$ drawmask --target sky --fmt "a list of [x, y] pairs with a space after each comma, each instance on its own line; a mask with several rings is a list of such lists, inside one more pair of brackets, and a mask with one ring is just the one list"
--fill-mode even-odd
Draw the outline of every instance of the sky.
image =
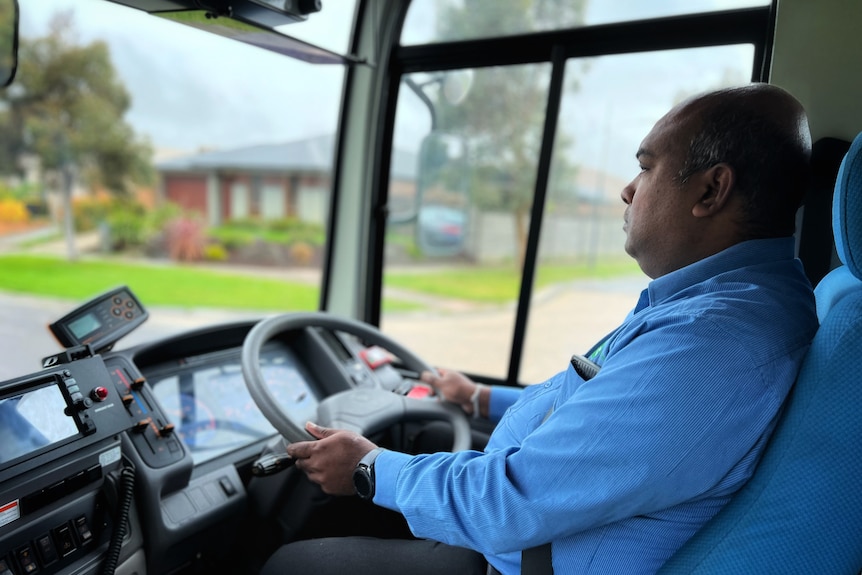
[[[226, 148], [269, 142], [289, 141], [334, 132], [340, 94], [342, 70], [340, 66], [314, 66], [101, 0], [39, 0], [22, 3], [21, 36], [46, 33], [51, 14], [64, 10], [73, 10], [78, 38], [83, 43], [101, 39], [109, 44], [114, 64], [132, 97], [132, 106], [127, 116], [128, 121], [160, 150], [194, 150], [206, 147]], [[333, 4], [353, 4], [347, 0], [334, 0]], [[311, 18], [298, 26], [314, 25]]]
[[[115, 66], [133, 98], [127, 119], [135, 129], [148, 138], [161, 156], [213, 148], [228, 148], [289, 141], [335, 133], [343, 72], [342, 66], [307, 64], [101, 0], [33, 0], [21, 3], [21, 36], [45, 35], [52, 13], [72, 10], [79, 40], [84, 43], [102, 39], [109, 44]], [[700, 58], [663, 53], [593, 59], [585, 69], [577, 62], [580, 89], [562, 104], [562, 126], [573, 135], [581, 160], [624, 177], [635, 169], [634, 153], [641, 138], [681, 93], [695, 93], [718, 83], [727, 66], [750, 67], [751, 54], [740, 47], [705, 51]], [[764, 2], [760, 0], [593, 0], [588, 3], [587, 23], [600, 23], [614, 20], [653, 17], [682, 9], [730, 8]], [[338, 52], [346, 50], [354, 0], [323, 0], [323, 12], [311, 15], [306, 22], [285, 27], [285, 32]], [[436, 3], [441, 0], [416, 0], [405, 25], [405, 42], [427, 40]], [[402, 128], [409, 131], [426, 122], [427, 111], [402, 121]], [[395, 139], [408, 147], [417, 143], [414, 136]], [[669, 70], [674, 76], [673, 82], [661, 79]]]

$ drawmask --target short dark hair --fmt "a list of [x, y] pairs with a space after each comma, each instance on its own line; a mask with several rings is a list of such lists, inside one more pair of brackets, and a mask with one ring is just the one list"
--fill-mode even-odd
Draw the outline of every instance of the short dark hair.
[[744, 230], [748, 239], [793, 235], [795, 228], [795, 215], [809, 186], [811, 146], [806, 117], [800, 103], [785, 91], [766, 84], [755, 84], [747, 87], [721, 90], [693, 98], [686, 103], [697, 108], [695, 119], [698, 124], [693, 131], [686, 157], [678, 175], [679, 181], [684, 182], [692, 175], [720, 163], [728, 163], [735, 172], [736, 189], [742, 199], [746, 214]]

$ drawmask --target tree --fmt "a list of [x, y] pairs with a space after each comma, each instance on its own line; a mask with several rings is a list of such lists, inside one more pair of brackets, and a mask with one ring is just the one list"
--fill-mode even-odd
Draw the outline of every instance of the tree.
[[13, 55], [13, 51], [15, 36], [15, 12], [13, 2], [0, 0], [0, 86], [4, 85], [8, 80], [11, 74], [14, 62]]
[[[59, 174], [64, 182], [66, 213], [70, 213], [71, 178], [76, 174], [92, 188], [101, 187], [118, 196], [129, 196], [135, 184], [149, 184], [153, 179], [150, 144], [138, 137], [123, 117], [131, 105], [131, 99], [113, 67], [108, 46], [100, 41], [81, 45], [75, 38], [72, 12], [61, 12], [51, 19], [49, 35], [38, 38], [20, 38], [19, 69], [15, 84], [0, 93], [0, 127], [7, 137], [0, 153], [0, 173], [12, 174], [21, 172], [20, 160], [25, 154], [39, 157], [43, 172]], [[70, 257], [74, 251], [70, 245]]]
[[[441, 129], [462, 132], [469, 142], [471, 163], [475, 167], [471, 180], [471, 192], [477, 205], [482, 208], [508, 211], [514, 214], [519, 250], [519, 261], [522, 262], [527, 238], [527, 223], [533, 201], [537, 160], [542, 140], [550, 74], [550, 65], [520, 65], [475, 70], [472, 85], [464, 100], [454, 105], [446, 103], [445, 98], [437, 98], [437, 120]], [[572, 27], [582, 23], [587, 0], [465, 0], [450, 3], [441, 8], [437, 37], [444, 39], [477, 38]], [[558, 131], [555, 149], [555, 173], [572, 175], [572, 166], [567, 165], [565, 149], [573, 143]], [[576, 78], [568, 78], [568, 90], [578, 89]]]
[[100, 185], [117, 194], [128, 194], [134, 185], [152, 182], [151, 151], [149, 144], [135, 135], [133, 129], [122, 119], [132, 103], [111, 62], [108, 46], [100, 41], [81, 46], [75, 39], [72, 13], [64, 12], [53, 16], [48, 36], [32, 39], [20, 38], [19, 71], [14, 87], [0, 94], [0, 103], [5, 104], [11, 131], [7, 149], [0, 165], [4, 172], [17, 171], [17, 161], [21, 153], [35, 153], [41, 159], [44, 170], [59, 170], [65, 161], [71, 161], [80, 171], [90, 185]]

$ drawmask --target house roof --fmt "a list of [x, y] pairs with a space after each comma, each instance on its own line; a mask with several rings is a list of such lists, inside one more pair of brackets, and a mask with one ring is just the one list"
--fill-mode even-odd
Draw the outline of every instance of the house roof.
[[[208, 151], [161, 161], [156, 163], [156, 169], [161, 172], [204, 172], [228, 170], [250, 172], [329, 172], [332, 166], [335, 150], [335, 140], [332, 134], [290, 142], [277, 144], [264, 144], [233, 149]], [[418, 158], [415, 153], [402, 150], [395, 150], [392, 169], [393, 176], [398, 179], [409, 180], [415, 179]]]

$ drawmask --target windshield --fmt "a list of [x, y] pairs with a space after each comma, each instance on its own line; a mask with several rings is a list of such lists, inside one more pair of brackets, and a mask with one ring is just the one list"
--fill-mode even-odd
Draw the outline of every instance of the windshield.
[[[561, 359], [584, 351], [623, 319], [648, 280], [623, 250], [621, 189], [636, 173], [635, 151], [652, 124], [673, 104], [697, 92], [763, 78], [768, 10], [761, 1], [660, 2], [630, 14], [624, 3], [533, 1], [411, 3], [397, 39], [384, 24], [400, 20], [371, 1], [359, 13], [375, 23], [351, 37], [356, 0], [330, 1], [305, 21], [278, 27], [280, 32], [344, 57], [348, 64], [313, 64], [103, 0], [46, 0], [22, 5], [20, 71], [14, 84], [0, 93], [0, 128], [6, 137], [0, 152], [0, 309], [0, 335], [8, 342], [0, 378], [28, 373], [60, 348], [44, 326], [93, 296], [127, 284], [150, 312], [148, 321], [117, 344], [119, 349], [200, 326], [291, 311], [323, 309], [371, 321], [430, 363], [512, 383], [533, 383], [558, 370]], [[715, 26], [708, 11], [738, 9], [720, 20], [735, 26]], [[554, 32], [518, 36], [549, 23]], [[616, 21], [672, 16], [657, 23]], [[464, 37], [470, 47], [453, 56]], [[505, 7], [506, 19], [488, 16]]]
[[[21, 3], [21, 66], [15, 83], [0, 94], [0, 126], [8, 143], [0, 155], [0, 338], [18, 345], [1, 353], [0, 380], [38, 370], [41, 358], [61, 349], [45, 327], [87, 299], [120, 285], [129, 285], [152, 315], [142, 327], [118, 343], [118, 348], [219, 321], [318, 308], [336, 130], [345, 69], [344, 65], [313, 65], [109, 2], [93, 0], [45, 0]], [[341, 0], [337, 6], [279, 30], [340, 54], [347, 51], [355, 1]]]

